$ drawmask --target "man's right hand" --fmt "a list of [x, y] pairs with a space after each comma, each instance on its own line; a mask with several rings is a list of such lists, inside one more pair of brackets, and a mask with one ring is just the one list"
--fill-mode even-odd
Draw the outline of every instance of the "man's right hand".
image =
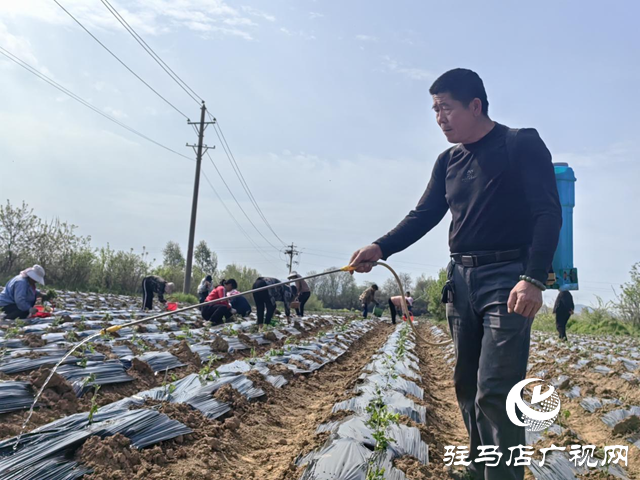
[[376, 262], [382, 258], [383, 254], [381, 248], [376, 244], [371, 244], [356, 251], [352, 256], [349, 265], [352, 266], [356, 266], [355, 271], [361, 273], [366, 273], [371, 271], [373, 266], [372, 263]]

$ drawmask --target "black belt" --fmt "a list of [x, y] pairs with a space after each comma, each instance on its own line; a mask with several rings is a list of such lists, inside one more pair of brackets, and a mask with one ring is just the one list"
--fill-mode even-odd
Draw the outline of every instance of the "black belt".
[[476, 267], [496, 263], [512, 261], [517, 260], [524, 257], [525, 249], [516, 249], [518, 250], [513, 250], [474, 255], [475, 254], [452, 254], [451, 257], [455, 263], [468, 267]]

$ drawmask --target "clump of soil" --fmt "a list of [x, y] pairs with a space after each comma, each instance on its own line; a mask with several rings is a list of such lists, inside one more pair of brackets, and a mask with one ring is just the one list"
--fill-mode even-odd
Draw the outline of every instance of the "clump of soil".
[[239, 334], [238, 335], [238, 339], [244, 344], [248, 346], [252, 346], [254, 347], [258, 346], [257, 342], [247, 335], [242, 333], [241, 333]]
[[212, 343], [211, 342], [211, 347], [214, 351], [219, 352], [227, 353], [229, 349], [229, 345], [228, 344], [223, 338], [219, 336], [215, 336], [215, 337]]
[[202, 366], [201, 360], [198, 354], [194, 353], [190, 348], [188, 343], [186, 340], [182, 340], [179, 344], [173, 347], [170, 351], [170, 353], [177, 357], [181, 362], [188, 365], [192, 365], [198, 368]]
[[613, 432], [614, 435], [623, 435], [627, 434], [632, 433], [640, 429], [640, 418], [634, 415], [630, 417], [619, 423], [614, 427]]
[[[40, 406], [54, 407], [58, 416], [62, 414], [68, 415], [78, 412], [79, 402], [71, 385], [67, 382], [65, 378], [56, 373], [52, 377], [48, 383], [39, 401]], [[36, 389], [40, 389], [51, 372], [50, 368], [41, 368], [31, 373], [29, 380]]]
[[404, 472], [407, 478], [434, 478], [432, 474], [433, 472], [429, 472], [426, 466], [421, 464], [418, 460], [413, 457], [409, 456], [404, 456], [399, 458], [394, 461], [394, 466], [403, 472]]
[[108, 345], [96, 343], [95, 345], [94, 343], [94, 348], [97, 352], [102, 354], [105, 355], [105, 359], [109, 360], [112, 359], [118, 359], [119, 357], [115, 354], [113, 353], [111, 349]]
[[289, 381], [295, 377], [295, 374], [283, 364], [278, 364], [269, 366], [270, 374], [275, 376], [277, 375], [281, 375]]
[[42, 336], [32, 333], [28, 333], [30, 334], [26, 334], [23, 338], [22, 341], [27, 347], [34, 348], [41, 347], [45, 345], [47, 343], [40, 337]]
[[157, 386], [157, 378], [153, 370], [147, 363], [140, 360], [134, 357], [132, 360], [132, 366], [126, 372], [131, 376], [138, 381], [140, 386], [141, 385], [147, 388], [151, 388]]
[[247, 399], [229, 384], [226, 384], [221, 387], [214, 393], [213, 397], [218, 400], [227, 403], [231, 405], [233, 410], [245, 409], [249, 403]]
[[140, 468], [142, 462], [140, 452], [136, 449], [131, 448], [131, 440], [119, 433], [118, 434], [102, 439], [96, 436], [90, 437], [76, 454], [76, 459], [85, 465], [93, 469], [93, 474], [90, 478], [97, 480], [105, 480], [109, 479], [120, 480], [125, 480], [131, 478]]

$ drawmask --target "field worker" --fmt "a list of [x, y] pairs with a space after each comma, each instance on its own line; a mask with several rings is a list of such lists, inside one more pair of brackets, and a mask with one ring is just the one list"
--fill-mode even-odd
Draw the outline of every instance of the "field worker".
[[212, 281], [212, 275], [208, 275], [203, 278], [198, 287], [197, 291], [199, 303], [203, 303], [210, 292], [213, 286]]
[[[430, 88], [436, 120], [448, 141], [455, 144], [437, 158], [426, 190], [415, 208], [389, 233], [353, 254], [351, 263], [359, 273], [371, 271], [371, 263], [403, 250], [416, 242], [437, 225], [449, 210], [453, 216], [448, 236], [451, 256], [443, 298], [456, 353], [454, 381], [458, 402], [470, 438], [469, 473], [475, 478], [494, 480], [524, 479], [524, 466], [505, 465], [510, 456], [509, 446], [525, 445], [525, 429], [510, 422], [505, 408], [507, 395], [514, 385], [525, 378], [529, 351], [531, 323], [542, 304], [542, 294], [558, 241], [562, 218], [551, 155], [536, 130], [530, 128], [517, 130], [494, 122], [488, 115], [488, 102], [483, 82], [474, 71], [456, 68], [441, 75]], [[497, 467], [485, 467], [484, 463], [474, 461], [479, 455], [478, 446], [497, 446], [503, 455]]]
[[396, 324], [396, 320], [397, 312], [402, 310], [402, 296], [401, 295], [390, 297], [388, 303], [392, 320], [392, 324]]
[[376, 284], [372, 284], [370, 287], [363, 291], [359, 298], [362, 308], [363, 312], [363, 316], [366, 320], [368, 314], [368, 310], [369, 304], [373, 302], [377, 307], [379, 304], [375, 299], [375, 295], [378, 290], [378, 286]]
[[236, 311], [240, 316], [245, 317], [250, 314], [252, 309], [250, 304], [248, 300], [237, 290], [238, 286], [235, 279], [230, 279], [225, 281], [225, 287], [230, 287], [231, 290], [227, 289], [227, 296], [230, 297], [230, 301], [232, 309]]
[[[231, 317], [234, 312], [230, 303], [228, 300], [222, 301], [203, 306], [201, 311], [203, 319], [209, 321], [214, 325], [222, 324]], [[227, 284], [227, 281], [223, 279], [217, 287], [213, 288], [205, 300], [207, 303], [217, 299], [225, 298], [232, 289], [232, 284]]]
[[[311, 295], [310, 287], [305, 280], [296, 280], [295, 284], [291, 286], [292, 292], [292, 296], [296, 298], [300, 304], [298, 308], [296, 308], [296, 313], [298, 317], [304, 317], [304, 308]], [[288, 280], [300, 279], [301, 277], [298, 273], [294, 271], [288, 276]]]
[[574, 312], [574, 307], [575, 309], [573, 298], [571, 294], [568, 290], [563, 290], [559, 292], [554, 305], [553, 312], [556, 317], [556, 326], [560, 340], [567, 340], [566, 331], [566, 327], [569, 319]]
[[11, 279], [6, 285], [4, 290], [0, 294], [0, 309], [5, 313], [6, 319], [25, 319], [30, 316], [34, 315], [37, 311], [35, 307], [36, 299], [43, 296], [36, 288], [37, 283], [44, 285], [45, 270], [39, 265], [35, 265], [22, 271], [21, 270], [20, 274]]
[[[269, 325], [276, 309], [276, 302], [280, 301], [284, 304], [286, 319], [290, 321], [290, 303], [292, 299], [292, 293], [291, 288], [287, 285], [279, 285], [279, 286], [267, 289], [253, 294], [254, 300], [256, 305], [257, 321], [258, 328], [261, 329], [263, 324]], [[278, 279], [270, 277], [260, 277], [254, 282], [253, 289], [281, 283]]]
[[410, 313], [412, 314], [412, 311], [414, 299], [411, 296], [410, 292], [408, 290], [405, 294], [405, 299], [407, 304], [407, 308]]
[[158, 300], [165, 305], [166, 301], [163, 295], [171, 295], [174, 290], [174, 284], [170, 282], [166, 282], [163, 278], [155, 275], [151, 275], [144, 278], [142, 282], [143, 310], [151, 310], [153, 307], [153, 302], [154, 294], [158, 294]]

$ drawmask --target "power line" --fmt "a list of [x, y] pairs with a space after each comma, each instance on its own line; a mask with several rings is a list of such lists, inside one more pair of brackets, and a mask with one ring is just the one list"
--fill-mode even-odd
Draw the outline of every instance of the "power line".
[[249, 222], [260, 236], [272, 247], [277, 251], [281, 251], [268, 240], [256, 226], [247, 214], [240, 204], [230, 188], [226, 181], [213, 161], [213, 159], [207, 151], [207, 156], [208, 156], [214, 168], [220, 177], [222, 181], [237, 205]]
[[266, 260], [274, 267], [279, 268], [261, 251], [259, 247], [248, 234], [241, 225], [229, 209], [226, 204], [212, 184], [205, 172], [203, 170], [202, 174], [212, 190], [218, 199], [234, 222], [238, 228], [253, 246], [254, 249]]
[[126, 21], [114, 7], [110, 4], [108, 0], [101, 0], [105, 6], [120, 23], [142, 47], [161, 67], [195, 102], [199, 104], [204, 100], [165, 63], [162, 59]]
[[[250, 189], [250, 188], [244, 177], [222, 130], [216, 119], [216, 125], [214, 125], [214, 130], [233, 169], [240, 183], [252, 204], [267, 227], [280, 242], [284, 245], [286, 245], [284, 241], [279, 237], [268, 221], [258, 204]], [[213, 117], [210, 113], [211, 118], [213, 119]]]
[[1, 54], [21, 67], [70, 97], [79, 103], [92, 110], [100, 115], [132, 133], [158, 146], [179, 156], [194, 162], [193, 159], [174, 150], [154, 140], [102, 111], [77, 95], [40, 72], [30, 65], [2, 47], [0, 45], [0, 54]]
[[52, 0], [68, 15], [88, 34], [109, 53], [132, 74], [166, 103], [181, 115], [187, 119], [190, 118], [170, 102], [138, 75], [133, 70], [94, 35], [78, 20], [56, 0]]

